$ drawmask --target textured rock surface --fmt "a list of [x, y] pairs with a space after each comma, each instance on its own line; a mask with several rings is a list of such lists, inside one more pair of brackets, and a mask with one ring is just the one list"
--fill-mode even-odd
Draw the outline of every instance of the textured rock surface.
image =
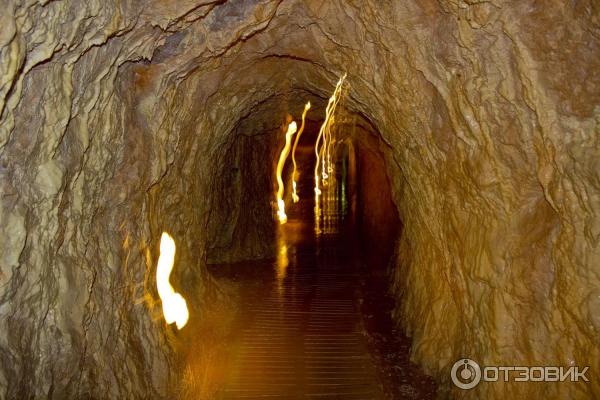
[[[0, 396], [11, 398], [43, 397], [166, 398], [176, 378], [171, 334], [160, 319], [153, 279], [158, 237], [164, 228], [172, 232], [180, 247], [175, 282], [201, 311], [203, 291], [210, 286], [203, 265], [208, 249], [226, 249], [239, 239], [235, 232], [222, 234], [218, 223], [247, 205], [233, 202], [225, 208], [215, 192], [225, 176], [235, 182], [222, 151], [247, 152], [239, 137], [246, 125], [256, 132], [276, 132], [288, 113], [298, 116], [306, 99], [327, 97], [339, 75], [346, 70], [351, 87], [344, 107], [365, 117], [381, 135], [386, 164], [404, 228], [394, 278], [402, 304], [396, 314], [413, 338], [413, 358], [435, 376], [453, 396], [468, 398], [594, 398], [600, 394], [600, 73], [600, 9], [594, 0], [572, 1], [324, 1], [57, 1], [7, 0], [0, 15], [0, 289]], [[448, 378], [450, 364], [464, 355], [486, 364], [590, 365], [590, 384], [486, 384], [468, 392], [452, 391]], [[258, 244], [218, 251], [218, 258], [237, 258], [269, 253]], [[270, 209], [253, 198], [256, 219], [270, 216]], [[247, 155], [237, 168], [255, 166], [261, 157]], [[268, 230], [269, 220], [258, 221], [255, 234]], [[271, 149], [277, 141], [267, 137], [259, 148]], [[312, 111], [322, 116], [323, 102]], [[249, 224], [238, 218], [236, 227]]]

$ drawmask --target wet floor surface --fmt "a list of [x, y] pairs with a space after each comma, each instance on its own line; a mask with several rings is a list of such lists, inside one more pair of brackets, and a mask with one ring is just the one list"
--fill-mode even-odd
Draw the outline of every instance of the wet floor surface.
[[425, 399], [434, 398], [435, 387], [431, 379], [409, 362], [409, 342], [392, 324], [389, 313], [394, 303], [387, 293], [387, 280], [384, 273], [369, 274], [357, 242], [348, 229], [342, 229], [333, 234], [317, 236], [311, 223], [292, 219], [282, 229], [279, 241], [279, 254], [276, 261], [268, 263], [245, 263], [241, 265], [219, 266], [216, 275], [237, 281], [245, 288], [242, 294], [239, 327], [231, 346], [231, 365], [217, 399]]
[[[234, 283], [239, 289], [239, 301], [232, 336], [227, 339], [228, 360], [216, 395], [210, 395], [210, 399], [332, 399], [355, 400], [384, 399], [434, 399], [435, 383], [409, 360], [410, 342], [391, 320], [391, 312], [395, 303], [389, 292], [389, 280], [385, 270], [389, 256], [378, 252], [371, 254], [361, 247], [349, 210], [353, 209], [351, 197], [343, 184], [325, 188], [315, 208], [315, 199], [304, 198], [297, 204], [287, 203], [289, 222], [280, 227], [277, 243], [278, 256], [275, 260], [211, 266], [210, 270], [215, 279]], [[312, 176], [306, 176], [298, 183], [299, 193], [313, 193]], [[300, 157], [301, 170], [313, 171], [309, 157]], [[395, 238], [390, 238], [391, 247]]]
[[359, 306], [356, 294], [358, 274], [343, 250], [335, 241], [327, 240], [315, 245], [305, 244], [289, 245], [282, 247], [276, 273], [270, 289], [246, 301], [248, 321], [241, 333], [241, 344], [236, 356], [235, 368], [225, 389], [224, 398], [330, 398], [359, 399], [382, 398], [382, 394], [368, 349], [359, 315]]

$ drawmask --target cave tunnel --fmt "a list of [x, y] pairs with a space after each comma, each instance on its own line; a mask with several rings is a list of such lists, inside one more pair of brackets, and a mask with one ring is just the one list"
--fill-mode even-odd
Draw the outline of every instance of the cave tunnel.
[[[600, 9], [597, 1], [523, 1], [177, 0], [38, 1], [6, 0], [0, 20], [0, 399], [595, 399], [600, 397]], [[293, 199], [294, 181], [300, 201]]]

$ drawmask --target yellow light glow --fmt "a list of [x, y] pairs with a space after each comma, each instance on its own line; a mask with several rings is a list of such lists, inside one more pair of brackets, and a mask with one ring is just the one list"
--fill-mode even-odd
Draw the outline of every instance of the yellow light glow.
[[277, 201], [278, 210], [277, 213], [280, 224], [285, 224], [287, 221], [287, 216], [285, 212], [285, 204], [283, 199], [284, 189], [284, 184], [282, 178], [282, 173], [285, 162], [289, 154], [291, 145], [291, 139], [293, 135], [297, 129], [297, 125], [295, 121], [292, 121], [288, 126], [285, 138], [285, 145], [280, 155], [279, 160], [277, 166], [277, 182], [278, 184]]
[[297, 194], [297, 186], [296, 182], [297, 176], [297, 166], [295, 158], [295, 154], [298, 143], [305, 126], [305, 118], [307, 113], [311, 106], [310, 101], [306, 103], [302, 116], [302, 121], [300, 129], [297, 134], [292, 151], [293, 170], [292, 179], [292, 190], [293, 188], [292, 194], [293, 202], [296, 203], [299, 201], [299, 197]]
[[[326, 113], [324, 121], [320, 129], [315, 145], [316, 164], [314, 173], [315, 181], [315, 187], [316, 201], [321, 193], [320, 187], [320, 174], [323, 179], [323, 185], [325, 185], [330, 173], [332, 172], [331, 161], [331, 154], [330, 143], [332, 138], [331, 127], [333, 120], [333, 115], [340, 99], [340, 95], [342, 86], [347, 75], [345, 72], [344, 74], [337, 83], [333, 94], [329, 99], [326, 109]], [[321, 168], [321, 174], [318, 173]]]
[[180, 294], [175, 292], [169, 281], [170, 274], [173, 268], [176, 248], [173, 238], [164, 231], [161, 236], [160, 251], [156, 275], [158, 295], [161, 299], [164, 317], [167, 324], [176, 323], [177, 329], [182, 329], [187, 323], [189, 316], [187, 305], [185, 300]]

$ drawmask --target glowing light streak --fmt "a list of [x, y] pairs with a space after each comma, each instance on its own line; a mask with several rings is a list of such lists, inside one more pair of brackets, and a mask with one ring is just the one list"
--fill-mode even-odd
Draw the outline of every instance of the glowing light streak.
[[314, 173], [315, 177], [315, 189], [316, 199], [318, 203], [318, 196], [321, 194], [320, 185], [319, 169], [321, 169], [321, 176], [323, 180], [323, 185], [325, 185], [329, 176], [327, 171], [331, 172], [331, 158], [329, 142], [331, 138], [331, 126], [333, 122], [333, 115], [340, 99], [341, 87], [347, 75], [346, 72], [339, 80], [336, 85], [333, 95], [329, 99], [326, 109], [326, 114], [325, 119], [320, 129], [315, 145], [316, 164]]
[[282, 173], [285, 162], [289, 154], [291, 145], [291, 139], [293, 135], [297, 129], [297, 125], [295, 121], [292, 121], [288, 126], [285, 138], [285, 145], [280, 155], [279, 160], [277, 166], [277, 181], [278, 185], [277, 200], [277, 205], [278, 209], [277, 213], [280, 224], [285, 224], [287, 221], [287, 216], [285, 212], [285, 204], [283, 199], [284, 189], [284, 184], [282, 178]]
[[310, 101], [306, 103], [302, 116], [302, 121], [300, 129], [297, 134], [293, 147], [292, 152], [293, 169], [292, 180], [292, 198], [294, 203], [297, 203], [299, 201], [299, 197], [297, 194], [297, 187], [296, 183], [297, 175], [297, 166], [295, 158], [295, 154], [299, 141], [301, 135], [304, 129], [305, 125], [305, 118], [307, 113], [311, 106]]
[[177, 329], [182, 329], [186, 324], [189, 317], [189, 313], [185, 299], [180, 294], [175, 292], [169, 281], [170, 274], [173, 268], [176, 248], [173, 238], [164, 231], [161, 236], [160, 251], [156, 274], [157, 288], [160, 299], [161, 298], [163, 313], [165, 320], [168, 324], [176, 323]]

